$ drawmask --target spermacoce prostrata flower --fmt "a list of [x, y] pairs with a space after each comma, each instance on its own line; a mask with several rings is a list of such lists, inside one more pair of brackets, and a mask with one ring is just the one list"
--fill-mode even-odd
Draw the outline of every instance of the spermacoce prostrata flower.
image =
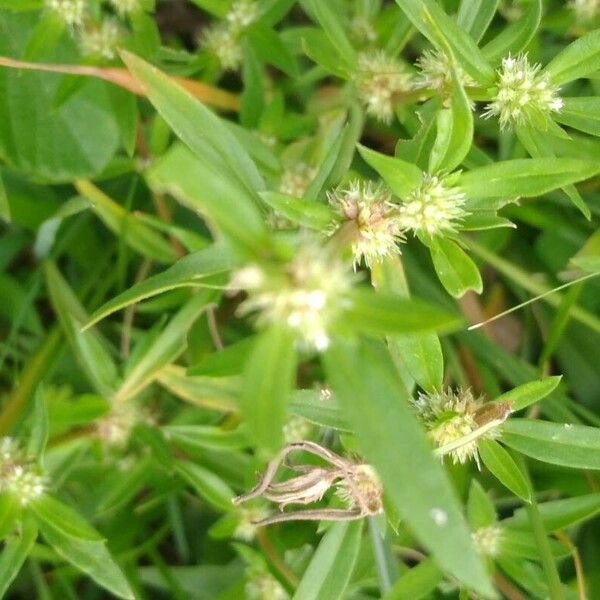
[[92, 25], [80, 34], [80, 42], [81, 50], [84, 55], [95, 56], [109, 60], [115, 57], [118, 44], [121, 36], [119, 26], [115, 20], [108, 18], [102, 21], [99, 25]]
[[498, 428], [506, 419], [510, 413], [511, 407], [509, 403], [484, 403], [482, 398], [474, 397], [470, 389], [454, 391], [448, 390], [426, 394], [420, 393], [413, 403], [431, 438], [443, 454], [449, 454], [455, 463], [464, 463], [470, 459], [475, 459], [478, 463], [478, 444], [481, 439], [491, 439], [498, 436]]
[[400, 61], [382, 51], [370, 51], [359, 54], [355, 80], [360, 100], [365, 104], [367, 113], [384, 122], [391, 122], [394, 112], [394, 106], [401, 95], [408, 92], [412, 89], [412, 78]]
[[46, 0], [45, 5], [47, 9], [57, 15], [60, 19], [67, 27], [74, 28], [82, 26], [83, 24], [85, 13], [85, 4], [84, 0]]
[[111, 5], [112, 5], [120, 16], [125, 16], [141, 10], [141, 0], [109, 0]]
[[44, 493], [46, 488], [45, 479], [37, 466], [20, 448], [18, 443], [13, 438], [5, 437], [0, 439], [0, 493], [7, 493], [14, 497], [22, 506], [26, 506]]
[[502, 538], [502, 529], [498, 524], [494, 524], [476, 529], [472, 534], [473, 543], [476, 549], [481, 555], [493, 557], [497, 555], [500, 549]]
[[230, 289], [242, 289], [248, 293], [248, 298], [239, 306], [238, 315], [258, 312], [257, 325], [261, 327], [271, 324], [285, 325], [293, 331], [301, 347], [321, 351], [325, 350], [329, 345], [329, 329], [332, 323], [344, 308], [344, 295], [352, 285], [353, 277], [347, 266], [336, 258], [327, 257], [324, 249], [315, 245], [308, 245], [299, 249], [295, 257], [281, 270], [269, 272], [257, 265], [250, 265], [235, 273], [230, 284]]
[[401, 220], [396, 206], [391, 203], [391, 192], [382, 184], [377, 184], [371, 181], [364, 181], [354, 180], [348, 187], [340, 188], [328, 193], [329, 202], [345, 220], [354, 222], [356, 226], [356, 232], [352, 242], [353, 259], [355, 267], [361, 263], [363, 259], [368, 267], [399, 251], [397, 244], [404, 241], [402, 230]]
[[502, 60], [502, 66], [498, 73], [498, 90], [495, 98], [486, 108], [485, 117], [498, 116], [501, 129], [506, 129], [515, 125], [525, 125], [532, 124], [550, 113], [560, 111], [564, 103], [558, 94], [559, 88], [553, 85], [547, 76], [538, 74], [541, 68], [540, 64], [530, 64], [526, 54], [515, 57], [509, 56]]
[[[453, 83], [452, 72], [452, 64], [447, 54], [439, 51], [429, 49], [424, 51], [417, 61], [417, 65], [421, 71], [419, 76], [415, 81], [415, 87], [431, 89], [439, 93], [442, 97], [446, 98], [450, 96], [452, 92]], [[461, 84], [466, 87], [475, 86], [475, 82], [459, 65], [455, 65], [455, 69]]]
[[457, 225], [466, 214], [463, 208], [467, 198], [459, 188], [448, 185], [443, 177], [434, 175], [424, 174], [422, 184], [409, 195], [403, 199], [398, 209], [399, 213], [399, 223], [403, 229], [434, 236], [454, 231]]

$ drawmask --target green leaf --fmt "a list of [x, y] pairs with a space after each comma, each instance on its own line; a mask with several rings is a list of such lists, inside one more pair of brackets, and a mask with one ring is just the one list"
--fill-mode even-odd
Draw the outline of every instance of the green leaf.
[[400, 197], [405, 197], [418, 187], [422, 181], [423, 175], [422, 171], [415, 165], [400, 159], [384, 155], [359, 144], [358, 149], [361, 156], [371, 167], [377, 171], [394, 194]]
[[[600, 493], [596, 493], [575, 497], [549, 501], [538, 505], [539, 511], [546, 530], [551, 531], [555, 531], [568, 528], [583, 521], [587, 521], [600, 513]], [[529, 528], [529, 518], [525, 508], [518, 508], [512, 517], [503, 522], [512, 527]]]
[[563, 376], [551, 376], [523, 384], [503, 394], [494, 400], [495, 403], [510, 402], [512, 407], [512, 412], [515, 412], [543, 399], [556, 389]]
[[292, 394], [289, 403], [289, 411], [304, 418], [309, 421], [321, 426], [344, 431], [352, 431], [344, 415], [343, 411], [339, 406], [332, 395], [324, 399], [319, 391], [311, 390], [295, 390]]
[[478, 293], [482, 293], [483, 285], [478, 267], [457, 243], [447, 238], [440, 237], [431, 239], [427, 243], [430, 249], [434, 268], [443, 286], [453, 297], [460, 298], [468, 291], [472, 290]]
[[583, 132], [596, 136], [600, 136], [600, 98], [596, 97], [573, 97], [563, 99], [563, 108], [552, 116], [558, 122]]
[[247, 202], [251, 202], [252, 194], [265, 188], [263, 180], [254, 163], [242, 146], [221, 119], [184, 89], [163, 73], [140, 58], [128, 52], [122, 51], [121, 56], [130, 71], [143, 87], [148, 98], [175, 133], [215, 174], [231, 178], [244, 185], [249, 195]]
[[110, 354], [107, 349], [108, 345], [97, 332], [90, 330], [82, 332], [80, 327], [88, 320], [88, 316], [75, 295], [56, 267], [53, 262], [46, 262], [45, 267], [46, 280], [51, 301], [74, 354], [82, 369], [99, 393], [108, 396], [112, 394], [118, 383], [118, 372]]
[[403, 574], [383, 598], [383, 600], [417, 600], [429, 598], [443, 578], [443, 574], [437, 565], [435, 561], [430, 558], [426, 558]]
[[187, 461], [178, 461], [175, 468], [177, 472], [199, 495], [216, 508], [221, 511], [229, 511], [233, 510], [232, 499], [235, 495], [226, 483], [219, 477], [211, 471], [194, 463]]
[[213, 290], [202, 290], [185, 303], [172, 318], [150, 348], [142, 355], [128, 372], [121, 385], [115, 394], [113, 401], [118, 402], [125, 401], [138, 393], [155, 379], [162, 368], [176, 359], [185, 349], [187, 345], [187, 333], [197, 319], [218, 297], [218, 293]]
[[461, 174], [456, 183], [470, 199], [479, 199], [499, 197], [534, 197], [575, 182], [587, 179], [600, 170], [598, 163], [583, 160], [566, 158], [533, 158], [531, 159], [514, 159], [480, 167]]
[[328, 530], [323, 537], [306, 570], [292, 600], [340, 600], [346, 597], [345, 593], [358, 556], [361, 543], [362, 521], [334, 523]]
[[218, 352], [210, 354], [204, 358], [200, 363], [191, 367], [186, 371], [190, 375], [194, 375], [220, 377], [231, 375], [238, 375], [243, 371], [246, 360], [256, 341], [256, 337], [251, 335], [225, 347]]
[[3, 492], [0, 496], [0, 539], [4, 539], [9, 534], [13, 533], [17, 525], [18, 520], [21, 514], [21, 508], [19, 500], [14, 494]]
[[279, 450], [283, 441], [283, 427], [285, 420], [287, 402], [294, 383], [296, 368], [296, 356], [293, 335], [288, 328], [281, 326], [272, 326], [260, 334], [245, 369], [241, 401], [242, 412], [249, 429], [249, 434], [260, 447], [273, 452]]
[[319, 29], [306, 27], [302, 31], [302, 47], [304, 52], [309, 58], [328, 72], [344, 79], [350, 79], [353, 67], [351, 62], [343, 55], [338, 52], [336, 48], [329, 40], [323, 31]]
[[5, 543], [0, 554], [0, 597], [4, 598], [9, 587], [18, 574], [21, 568], [31, 551], [36, 540], [38, 532], [33, 519], [27, 517], [23, 520], [20, 535], [9, 538]]
[[128, 600], [134, 600], [135, 596], [119, 566], [115, 563], [104, 542], [72, 538], [59, 529], [50, 521], [40, 519], [39, 524], [40, 531], [46, 541], [56, 552], [60, 556], [80, 570], [86, 573], [101, 586], [116, 596]]
[[600, 429], [583, 425], [565, 424], [534, 420], [522, 419], [511, 419], [504, 423], [502, 439], [503, 443], [524, 454], [541, 461], [562, 466], [581, 469], [600, 469]]
[[553, 84], [558, 85], [562, 85], [574, 80], [595, 74], [600, 68], [600, 30], [596, 29], [579, 38], [570, 44], [555, 56], [551, 62], [542, 70], [541, 75], [547, 75]]
[[219, 449], [238, 449], [248, 447], [248, 439], [241, 427], [232, 431], [228, 431], [218, 427], [207, 425], [173, 425], [160, 428], [168, 439], [183, 448], [204, 449], [208, 448]]
[[570, 260], [578, 267], [587, 271], [596, 272], [600, 272], [600, 229], [598, 229], [590, 235], [583, 246]]
[[312, 12], [323, 29], [329, 40], [340, 54], [350, 62], [356, 64], [356, 53], [346, 34], [333, 5], [319, 0], [307, 0]]
[[479, 42], [485, 33], [497, 9], [499, 0], [461, 0], [456, 19], [458, 25], [471, 35], [475, 42]]
[[215, 283], [213, 276], [229, 271], [236, 263], [231, 253], [226, 247], [217, 244], [183, 257], [172, 266], [159, 274], [150, 277], [139, 283], [135, 284], [124, 292], [113, 298], [95, 311], [85, 325], [84, 330], [111, 314], [130, 305], [164, 292], [181, 287], [192, 287]]
[[460, 326], [461, 318], [425, 301], [417, 299], [407, 299], [389, 295], [383, 295], [367, 289], [355, 289], [348, 295], [349, 306], [345, 308], [343, 315], [339, 321], [339, 326], [353, 330], [375, 335], [398, 334], [435, 331], [442, 332], [448, 332]]
[[380, 343], [361, 342], [354, 345], [337, 340], [324, 356], [325, 367], [332, 389], [345, 409], [347, 418], [355, 430], [366, 460], [375, 467], [381, 478], [388, 496], [407, 526], [432, 554], [441, 568], [481, 594], [494, 595], [480, 558], [473, 547], [469, 530], [452, 486], [442, 466], [433, 455], [431, 446], [408, 403], [408, 399], [385, 347]]
[[483, 85], [489, 85], [494, 77], [494, 71], [483, 56], [472, 37], [451, 18], [443, 10], [435, 0], [396, 0], [396, 2], [411, 21], [414, 27], [418, 30], [436, 46], [446, 44], [451, 48], [461, 66], [474, 80]]
[[254, 23], [246, 30], [246, 34], [258, 56], [263, 61], [276, 67], [292, 78], [296, 76], [298, 72], [298, 66], [295, 57], [282, 42], [280, 36], [272, 29], [260, 23]]
[[180, 202], [192, 210], [200, 213], [239, 249], [247, 253], [255, 253], [266, 244], [266, 228], [263, 217], [257, 205], [238, 181], [228, 174], [223, 175], [209, 168], [205, 160], [200, 160], [181, 144], [176, 144], [151, 167], [146, 173], [148, 184], [156, 191], [170, 193]]
[[37, 518], [43, 522], [51, 523], [53, 527], [65, 536], [77, 539], [92, 541], [98, 541], [105, 540], [103, 536], [72, 508], [48, 494], [45, 494], [31, 502], [30, 507]]
[[480, 440], [478, 445], [479, 453], [484, 464], [488, 469], [502, 484], [519, 497], [527, 502], [531, 501], [532, 490], [527, 479], [508, 452], [499, 444], [493, 440], [485, 440]]
[[328, 232], [339, 217], [336, 214], [329, 206], [310, 200], [306, 200], [290, 196], [278, 192], [269, 191], [261, 193], [262, 199], [273, 209], [294, 224], [323, 232]]
[[524, 50], [532, 39], [539, 27], [542, 13], [542, 0], [533, 0], [528, 8], [522, 16], [506, 27], [493, 39], [483, 47], [482, 52], [485, 57], [490, 63], [494, 64], [510, 54], [515, 55]]
[[492, 525], [496, 522], [497, 518], [494, 504], [477, 479], [472, 479], [471, 484], [469, 488], [469, 492], [467, 504], [467, 513], [469, 524], [473, 530]]

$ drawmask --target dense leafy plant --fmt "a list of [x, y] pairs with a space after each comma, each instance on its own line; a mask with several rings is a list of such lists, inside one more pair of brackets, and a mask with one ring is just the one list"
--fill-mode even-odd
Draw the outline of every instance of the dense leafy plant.
[[600, 168], [600, 3], [592, 0], [395, 0], [0, 0], [0, 264], [0, 395], [0, 595], [17, 598], [336, 599], [500, 598], [599, 598], [600, 428], [600, 286], [599, 180]]

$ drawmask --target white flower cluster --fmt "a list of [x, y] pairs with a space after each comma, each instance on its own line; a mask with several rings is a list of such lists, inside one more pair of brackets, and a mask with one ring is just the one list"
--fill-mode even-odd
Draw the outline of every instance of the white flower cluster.
[[578, 23], [584, 23], [591, 20], [600, 15], [600, 0], [572, 0], [571, 5]]
[[45, 0], [46, 9], [58, 16], [65, 25], [71, 28], [76, 28], [83, 25], [86, 7], [85, 4], [85, 0]]
[[350, 25], [350, 33], [353, 39], [360, 43], [371, 43], [375, 42], [377, 38], [377, 34], [372, 24], [369, 19], [362, 15], [357, 15], [352, 18]]
[[288, 263], [284, 273], [268, 273], [257, 265], [250, 265], [234, 274], [229, 289], [243, 289], [248, 293], [248, 297], [239, 307], [239, 315], [258, 312], [257, 325], [263, 326], [275, 323], [285, 325], [293, 331], [303, 348], [323, 351], [330, 345], [329, 330], [332, 323], [338, 316], [343, 307], [343, 297], [352, 284], [352, 277], [343, 263], [337, 260], [329, 260], [325, 258], [323, 249], [310, 245], [300, 249], [294, 258]]
[[281, 193], [298, 198], [302, 198], [313, 179], [316, 173], [316, 169], [305, 162], [299, 161], [283, 169], [278, 188]]
[[121, 17], [131, 14], [140, 10], [141, 8], [140, 0], [109, 0], [110, 3]]
[[356, 234], [352, 243], [353, 260], [355, 267], [363, 260], [370, 267], [387, 256], [398, 251], [397, 244], [404, 241], [400, 216], [396, 206], [391, 203], [391, 194], [385, 186], [369, 181], [354, 180], [347, 188], [339, 188], [328, 194], [329, 202], [343, 218], [355, 222], [356, 226]]
[[138, 423], [149, 420], [147, 415], [135, 402], [121, 402], [111, 408], [109, 412], [96, 422], [96, 431], [100, 439], [108, 446], [119, 448], [123, 448], [127, 444], [132, 430]]
[[400, 61], [379, 50], [360, 53], [358, 59], [358, 71], [355, 76], [355, 81], [359, 97], [366, 107], [367, 113], [384, 122], [388, 123], [392, 120], [395, 105], [401, 95], [408, 92], [412, 89], [412, 79], [405, 67]]
[[449, 186], [442, 177], [424, 174], [423, 181], [420, 187], [415, 190], [403, 200], [399, 208], [399, 222], [401, 227], [406, 230], [411, 230], [415, 233], [424, 233], [430, 235], [438, 235], [442, 233], [454, 231], [457, 224], [466, 214], [463, 208], [467, 198], [462, 191], [456, 187]]
[[245, 29], [255, 21], [258, 15], [258, 8], [255, 0], [239, 0], [232, 5], [223, 22], [213, 26], [204, 32], [202, 43], [205, 49], [216, 56], [222, 69], [227, 70], [235, 70], [239, 68], [243, 57], [240, 35]]
[[245, 597], [249, 600], [289, 600], [290, 596], [277, 580], [267, 572], [254, 573], [245, 586]]
[[285, 424], [283, 428], [283, 434], [285, 443], [287, 444], [304, 440], [309, 437], [314, 428], [311, 422], [304, 418], [297, 415], [292, 415]]
[[493, 525], [482, 527], [474, 531], [471, 536], [476, 550], [480, 555], [493, 557], [497, 556], [502, 542], [502, 528], [496, 524]]
[[455, 463], [463, 463], [473, 458], [478, 460], [478, 443], [481, 438], [488, 439], [497, 436], [497, 428], [491, 428], [483, 432], [481, 436], [472, 439], [468, 437], [483, 426], [482, 420], [480, 416], [484, 405], [482, 398], [475, 398], [470, 390], [448, 390], [426, 394], [420, 393], [413, 404], [436, 446], [442, 447], [465, 438], [465, 443], [458, 445], [449, 453]]
[[[452, 71], [452, 64], [447, 54], [443, 53], [438, 50], [425, 50], [417, 61], [417, 65], [420, 69], [420, 74], [415, 83], [415, 87], [429, 89], [439, 92], [444, 97], [449, 97], [452, 91], [453, 84]], [[455, 65], [455, 69], [461, 84], [466, 87], [472, 87], [476, 85], [474, 80], [458, 65]]]
[[21, 506], [25, 506], [45, 492], [45, 481], [38, 468], [24, 454], [15, 440], [9, 437], [0, 438], [0, 492], [9, 493], [17, 499]]
[[494, 100], [486, 108], [485, 117], [498, 116], [501, 128], [505, 129], [511, 126], [522, 124], [529, 124], [550, 113], [559, 111], [563, 106], [563, 100], [558, 96], [559, 88], [551, 84], [548, 77], [544, 75], [538, 75], [542, 65], [529, 63], [527, 55], [523, 54], [516, 57], [509, 56], [502, 60], [502, 66], [498, 73], [498, 91]]
[[121, 32], [118, 24], [114, 19], [106, 18], [98, 25], [92, 25], [81, 31], [79, 40], [81, 51], [85, 55], [103, 58], [108, 60], [112, 59], [116, 56], [116, 52], [121, 36]]

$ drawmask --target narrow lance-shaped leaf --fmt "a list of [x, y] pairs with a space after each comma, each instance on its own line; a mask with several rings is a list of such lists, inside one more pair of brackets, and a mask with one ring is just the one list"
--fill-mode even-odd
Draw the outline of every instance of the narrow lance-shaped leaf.
[[545, 421], [522, 419], [509, 419], [503, 426], [502, 440], [505, 444], [526, 455], [541, 461], [567, 467], [583, 469], [600, 469], [600, 429], [582, 425], [556, 423]]
[[514, 159], [480, 167], [461, 174], [456, 183], [468, 197], [481, 199], [507, 196], [512, 197], [520, 196], [527, 197], [537, 196], [575, 182], [585, 180], [600, 171], [600, 166], [597, 162], [566, 158], [534, 158], [530, 159]]
[[232, 510], [233, 506], [231, 501], [234, 496], [233, 492], [225, 482], [213, 472], [192, 462], [186, 461], [178, 461], [175, 466], [177, 472], [186, 482], [192, 486], [201, 497], [221, 511], [228, 511]]
[[362, 520], [352, 522], [340, 522], [333, 524], [323, 537], [305, 572], [292, 600], [320, 600], [326, 598], [330, 600], [340, 600], [345, 597], [345, 592], [360, 549], [362, 528]]
[[403, 600], [407, 599], [414, 600], [429, 598], [443, 578], [443, 574], [434, 560], [430, 558], [426, 558], [408, 571], [401, 575], [399, 579], [383, 598], [383, 600]]
[[294, 381], [296, 366], [296, 356], [293, 335], [286, 326], [274, 325], [260, 335], [246, 365], [241, 402], [242, 411], [249, 428], [249, 434], [258, 446], [273, 452], [281, 447], [283, 440], [283, 428], [286, 412], [286, 406]]
[[563, 99], [563, 107], [552, 117], [558, 122], [583, 132], [596, 136], [600, 136], [600, 98], [596, 97], [574, 97]]
[[526, 383], [514, 388], [498, 397], [493, 401], [497, 403], [510, 402], [512, 412], [517, 411], [527, 407], [536, 402], [540, 401], [554, 391], [560, 382], [562, 377], [560, 376], [553, 376], [549, 377], [545, 377], [539, 380]]
[[545, 67], [541, 74], [548, 75], [552, 83], [556, 85], [562, 85], [579, 78], [586, 77], [595, 73], [600, 69], [600, 30], [596, 29], [577, 39], [556, 55], [552, 61]]
[[21, 528], [20, 535], [8, 539], [0, 552], [0, 597], [4, 597], [11, 583], [15, 579], [33, 547], [37, 537], [38, 531], [34, 519], [29, 515], [23, 519]]
[[461, 0], [460, 6], [456, 18], [457, 24], [470, 34], [475, 42], [479, 42], [485, 33], [496, 12], [499, 0]]
[[309, 0], [309, 4], [311, 9], [326, 35], [340, 54], [353, 64], [356, 62], [356, 53], [348, 38], [332, 4], [327, 2], [323, 2], [320, 0]]
[[473, 547], [469, 530], [454, 491], [440, 462], [434, 458], [431, 446], [412, 411], [386, 349], [382, 344], [361, 342], [354, 344], [338, 340], [324, 356], [326, 371], [333, 390], [345, 408], [349, 421], [356, 431], [365, 459], [375, 467], [381, 478], [387, 495], [406, 524], [426, 548], [431, 551], [441, 568], [475, 590], [486, 596], [494, 595], [481, 560]]

